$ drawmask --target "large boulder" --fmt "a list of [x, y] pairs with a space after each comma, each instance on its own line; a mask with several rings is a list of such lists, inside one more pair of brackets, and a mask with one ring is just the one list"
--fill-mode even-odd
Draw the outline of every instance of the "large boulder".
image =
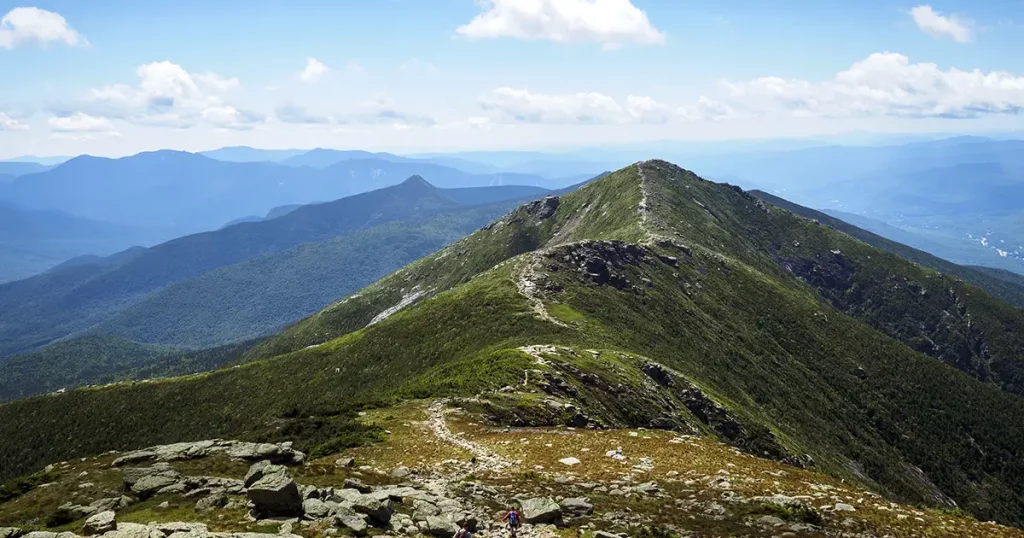
[[269, 460], [263, 460], [251, 465], [243, 480], [243, 485], [247, 488], [268, 474], [281, 473], [286, 472], [286, 469], [282, 466], [272, 464]]
[[449, 538], [459, 531], [459, 527], [452, 520], [439, 516], [429, 516], [424, 520], [424, 524], [420, 528], [424, 533], [441, 538]]
[[96, 514], [88, 518], [85, 523], [83, 528], [83, 532], [88, 535], [93, 535], [102, 534], [116, 529], [115, 512], [111, 511], [104, 511]]
[[357, 499], [351, 501], [353, 509], [357, 512], [367, 515], [372, 523], [376, 526], [383, 527], [389, 523], [394, 510], [392, 501], [386, 495], [383, 499], [370, 495], [363, 495]]
[[0, 527], [0, 538], [19, 538], [25, 533], [22, 529], [15, 527]]
[[550, 498], [531, 498], [522, 502], [522, 515], [525, 522], [533, 524], [556, 524], [560, 523], [562, 514], [561, 507]]
[[281, 470], [264, 475], [249, 486], [246, 493], [255, 506], [257, 512], [262, 516], [298, 516], [303, 514], [303, 499], [296, 484], [281, 467]]

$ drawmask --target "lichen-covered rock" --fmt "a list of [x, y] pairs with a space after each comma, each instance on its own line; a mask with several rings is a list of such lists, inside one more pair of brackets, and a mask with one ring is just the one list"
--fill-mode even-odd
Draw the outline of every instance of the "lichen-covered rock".
[[449, 538], [460, 530], [454, 521], [440, 516], [428, 516], [424, 521], [424, 526], [420, 528], [427, 534], [441, 538]]
[[0, 538], [19, 538], [25, 533], [22, 529], [15, 527], [0, 527]]
[[380, 499], [369, 495], [363, 495], [351, 503], [354, 510], [362, 514], [366, 514], [374, 525], [379, 526], [386, 526], [389, 522], [394, 511], [393, 504], [389, 498]]
[[88, 518], [85, 523], [83, 528], [83, 532], [88, 535], [93, 535], [102, 534], [116, 529], [115, 512], [111, 511], [102, 511]]
[[522, 502], [522, 513], [524, 521], [533, 524], [555, 524], [560, 523], [562, 514], [561, 507], [550, 498], [531, 498]]
[[258, 513], [262, 516], [295, 516], [302, 515], [303, 501], [296, 484], [283, 469], [264, 475], [247, 488], [247, 496], [254, 504]]
[[314, 520], [322, 519], [328, 517], [331, 513], [331, 507], [321, 500], [314, 498], [308, 498], [303, 501], [302, 506], [303, 512], [306, 518]]

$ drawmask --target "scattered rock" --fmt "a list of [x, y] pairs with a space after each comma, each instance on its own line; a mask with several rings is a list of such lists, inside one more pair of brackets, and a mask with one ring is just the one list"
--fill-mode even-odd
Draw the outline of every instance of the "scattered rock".
[[583, 498], [564, 498], [559, 504], [564, 514], [577, 517], [582, 516], [588, 516], [593, 514], [594, 510], [593, 505]]
[[356, 464], [354, 458], [350, 457], [341, 457], [334, 462], [337, 467], [347, 468], [352, 467]]
[[335, 516], [335, 521], [336, 525], [341, 526], [350, 530], [355, 536], [363, 536], [367, 533], [368, 525], [364, 518], [353, 514], [340, 514]]
[[852, 512], [857, 510], [851, 505], [846, 503], [836, 503], [834, 506], [834, 510], [837, 511]]
[[522, 501], [522, 510], [524, 521], [533, 524], [553, 524], [560, 523], [561, 517], [561, 507], [550, 498], [533, 498]]
[[0, 538], [19, 538], [25, 533], [22, 529], [14, 527], [0, 527]]
[[364, 494], [372, 492], [372, 488], [368, 486], [359, 480], [354, 478], [347, 478], [344, 482], [344, 488], [357, 490], [359, 492]]
[[559, 462], [565, 465], [571, 466], [581, 464], [580, 460], [574, 457], [567, 457], [559, 460]]
[[216, 509], [225, 507], [227, 505], [228, 501], [227, 495], [222, 492], [214, 492], [214, 493], [196, 502], [195, 510], [201, 512], [211, 511]]
[[384, 499], [376, 498], [371, 495], [364, 495], [352, 502], [352, 508], [357, 512], [367, 515], [374, 524], [378, 526], [385, 526], [389, 523], [394, 510], [390, 498], [386, 497]]
[[305, 515], [308, 519], [318, 520], [328, 517], [332, 511], [330, 506], [321, 500], [314, 498], [308, 498], [302, 502], [302, 508]]

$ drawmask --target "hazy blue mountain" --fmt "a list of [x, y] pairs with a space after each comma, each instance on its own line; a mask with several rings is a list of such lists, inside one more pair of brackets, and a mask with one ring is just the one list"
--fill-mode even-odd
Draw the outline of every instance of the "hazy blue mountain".
[[199, 154], [218, 160], [228, 162], [278, 162], [303, 153], [307, 150], [293, 149], [260, 149], [244, 146], [232, 146], [201, 152]]
[[23, 279], [50, 269], [74, 257], [90, 254], [107, 255], [135, 244], [147, 244], [161, 233], [157, 230], [143, 229], [82, 218], [55, 211], [28, 210], [0, 202], [0, 282]]
[[549, 190], [537, 187], [523, 186], [499, 186], [497, 187], [474, 187], [450, 189], [445, 190], [446, 195], [462, 204], [471, 205], [486, 204], [506, 200], [532, 197], [539, 198], [549, 193]]
[[30, 163], [34, 163], [46, 166], [55, 166], [73, 158], [70, 156], [41, 156], [25, 155], [12, 158], [0, 160], [0, 162]]
[[0, 188], [0, 199], [34, 209], [53, 209], [88, 218], [138, 226], [161, 227], [175, 231], [169, 237], [218, 228], [238, 218], [262, 215], [281, 205], [306, 204], [319, 200], [331, 200], [396, 184], [413, 175], [420, 175], [439, 187], [518, 185], [558, 187], [576, 182], [574, 177], [561, 180], [526, 174], [474, 174], [444, 166], [412, 160], [395, 162], [373, 159], [346, 160], [322, 169], [265, 162], [225, 162], [186, 152], [156, 151], [118, 159], [78, 157], [50, 170], [21, 176]]
[[20, 176], [44, 171], [53, 167], [49, 165], [45, 165], [34, 162], [6, 161], [0, 161], [0, 175], [16, 177]]
[[372, 159], [390, 162], [418, 162], [414, 159], [384, 152], [371, 152], [359, 150], [340, 150], [320, 148], [316, 148], [281, 161], [284, 165], [295, 166], [306, 166], [314, 168], [325, 168], [343, 161], [352, 160], [365, 160]]
[[[194, 278], [220, 268], [288, 250], [301, 244], [317, 243], [391, 222], [410, 222], [437, 214], [469, 208], [455, 199], [489, 201], [522, 197], [533, 190], [521, 188], [501, 188], [490, 194], [485, 189], [455, 192], [454, 198], [415, 175], [398, 185], [321, 204], [305, 205], [277, 218], [233, 225], [216, 231], [189, 235], [148, 248], [119, 253], [114, 260], [78, 259], [46, 273], [24, 280], [0, 285], [0, 317], [13, 320], [0, 326], [0, 357], [37, 348], [55, 340], [80, 333], [107, 321], [120, 312], [167, 286]], [[444, 224], [433, 228], [435, 241], [418, 241], [402, 229], [396, 244], [410, 245], [408, 252], [415, 254], [430, 246], [452, 239], [452, 231], [465, 229]], [[273, 290], [250, 287], [254, 280], [293, 270], [279, 267], [264, 275], [244, 271], [225, 278], [245, 288], [244, 297], [256, 301], [260, 300], [259, 293], [271, 294]], [[319, 246], [304, 251], [305, 267], [316, 266], [329, 271], [316, 256]], [[377, 255], [384, 259], [412, 261], [404, 257], [380, 243]], [[183, 323], [193, 315], [198, 319], [202, 314], [173, 310]], [[278, 297], [270, 302], [284, 312], [292, 312]], [[351, 268], [341, 272], [343, 276], [371, 274]], [[301, 301], [313, 292], [296, 293], [295, 301]], [[280, 320], [268, 318], [266, 328]], [[388, 265], [380, 270], [390, 271], [399, 266]], [[165, 327], [166, 334], [174, 332], [174, 327]], [[467, 225], [477, 225], [479, 221], [471, 219]], [[252, 268], [265, 268], [269, 266], [256, 264]], [[328, 248], [321, 252], [338, 253]], [[204, 346], [214, 340], [202, 340]], [[317, 294], [331, 293], [321, 289]], [[305, 280], [316, 281], [307, 275]]]
[[[277, 206], [268, 211], [264, 218], [265, 219], [272, 219], [280, 217], [288, 214], [302, 206], [304, 204], [288, 204], [290, 205]], [[323, 203], [321, 202], [314, 202], [317, 203]]]

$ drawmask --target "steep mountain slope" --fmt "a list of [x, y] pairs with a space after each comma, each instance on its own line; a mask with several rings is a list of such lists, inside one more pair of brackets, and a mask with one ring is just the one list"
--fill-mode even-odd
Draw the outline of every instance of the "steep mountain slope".
[[218, 268], [288, 249], [301, 243], [316, 242], [391, 221], [412, 219], [464, 207], [417, 176], [400, 185], [331, 202], [303, 207], [277, 219], [231, 226], [221, 230], [183, 237], [143, 250], [117, 264], [91, 264], [49, 272], [22, 282], [13, 282], [0, 287], [0, 312], [19, 314], [0, 326], [0, 356], [26, 351], [53, 340], [85, 330], [103, 321], [152, 292], [170, 284], [190, 279]]
[[[1021, 311], [990, 298], [980, 289], [916, 265], [727, 186], [710, 183], [665, 162], [646, 161], [611, 174], [565, 196], [529, 203], [473, 234], [298, 323], [249, 352], [247, 365], [175, 380], [83, 390], [0, 405], [0, 472], [9, 477], [57, 460], [108, 450], [257, 431], [286, 417], [325, 416], [358, 405], [409, 397], [479, 395], [474, 404], [497, 421], [514, 424], [655, 427], [714, 437], [746, 452], [820, 470], [893, 498], [950, 507], [955, 503], [980, 517], [1024, 524], [1024, 401], [1019, 397]], [[515, 388], [527, 383], [547, 393], [547, 399]]]
[[[832, 212], [826, 213], [807, 208], [770, 194], [759, 191], [750, 191], [753, 196], [806, 218], [815, 220], [832, 228], [843, 232], [870, 245], [926, 267], [961, 278], [970, 283], [983, 289], [992, 295], [1024, 310], [1024, 277], [1010, 272], [996, 269], [958, 265], [918, 249], [912, 248], [910, 242], [896, 242], [891, 236], [901, 237], [899, 229], [888, 230], [888, 235], [884, 237], [857, 225], [858, 220], [853, 222], [834, 216]], [[912, 240], [907, 234], [903, 232], [902, 236]], [[877, 223], [884, 227], [885, 223]], [[850, 215], [851, 219], [857, 215]]]

